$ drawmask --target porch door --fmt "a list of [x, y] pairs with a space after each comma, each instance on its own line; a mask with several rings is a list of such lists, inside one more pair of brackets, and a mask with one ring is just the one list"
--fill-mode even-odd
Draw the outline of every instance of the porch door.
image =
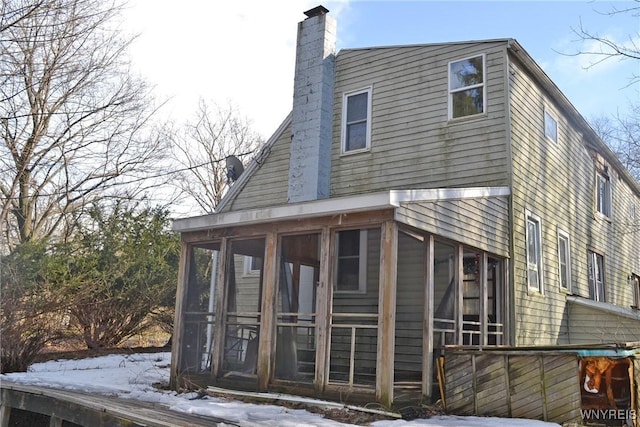
[[194, 374], [208, 372], [212, 369], [212, 363], [214, 312], [214, 303], [220, 246], [219, 242], [207, 243], [188, 247], [188, 266], [185, 284], [184, 306], [182, 311], [183, 325], [179, 342], [178, 369], [178, 374]]
[[235, 240], [230, 242], [228, 261], [228, 275], [225, 288], [224, 346], [222, 365], [223, 372], [233, 372], [239, 374], [255, 375], [257, 368], [258, 347], [260, 327], [264, 256], [265, 252], [265, 238], [257, 239]]
[[316, 329], [316, 290], [319, 279], [320, 261], [320, 234], [282, 236], [280, 246], [280, 260], [278, 280], [278, 292], [276, 316], [277, 328], [275, 378], [282, 380], [293, 380], [300, 382], [312, 383], [315, 377]]

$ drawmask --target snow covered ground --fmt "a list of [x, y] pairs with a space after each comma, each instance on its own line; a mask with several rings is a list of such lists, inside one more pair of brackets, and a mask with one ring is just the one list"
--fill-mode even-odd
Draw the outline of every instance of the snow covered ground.
[[[261, 405], [220, 398], [209, 397], [193, 400], [195, 393], [180, 394], [170, 391], [164, 391], [154, 388], [151, 384], [169, 381], [170, 353], [152, 353], [150, 354], [114, 355], [83, 359], [51, 361], [32, 365], [29, 372], [0, 375], [0, 380], [32, 385], [45, 386], [60, 389], [81, 391], [163, 404], [172, 410], [187, 413], [224, 418], [244, 426], [321, 427], [348, 426], [304, 410], [287, 408], [274, 405]], [[375, 427], [397, 427], [401, 426], [482, 427], [504, 426], [515, 427], [552, 427], [558, 424], [529, 420], [476, 417], [436, 416], [428, 419], [379, 421], [370, 424]]]

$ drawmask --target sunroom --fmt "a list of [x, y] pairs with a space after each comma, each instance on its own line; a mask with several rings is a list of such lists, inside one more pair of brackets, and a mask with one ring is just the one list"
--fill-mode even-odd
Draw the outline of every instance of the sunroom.
[[454, 189], [396, 190], [349, 197], [327, 199], [252, 210], [226, 212], [174, 221], [174, 229], [182, 234], [182, 249], [174, 331], [171, 383], [174, 388], [192, 384], [256, 391], [277, 391], [354, 401], [377, 401], [390, 407], [394, 401], [437, 397], [436, 362], [446, 344], [482, 346], [508, 344], [508, 221], [507, 210], [508, 188], [500, 187]]

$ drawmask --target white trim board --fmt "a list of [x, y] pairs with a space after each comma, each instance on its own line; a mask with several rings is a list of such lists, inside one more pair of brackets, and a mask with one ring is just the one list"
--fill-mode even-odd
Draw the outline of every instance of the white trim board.
[[200, 216], [177, 219], [173, 221], [172, 230], [180, 232], [186, 232], [233, 226], [247, 225], [266, 222], [316, 217], [321, 216], [399, 207], [402, 203], [408, 203], [476, 198], [482, 198], [501, 197], [510, 195], [510, 189], [506, 187], [470, 187], [468, 188], [453, 188], [394, 190], [344, 197], [333, 198], [255, 209], [217, 213]]

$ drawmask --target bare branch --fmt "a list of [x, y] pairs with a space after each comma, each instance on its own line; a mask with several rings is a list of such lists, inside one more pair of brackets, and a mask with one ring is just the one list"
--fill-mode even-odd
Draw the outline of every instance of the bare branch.
[[150, 89], [144, 81], [131, 77], [125, 54], [133, 38], [124, 38], [113, 23], [123, 7], [120, 3], [97, 0], [42, 0], [33, 4], [38, 7], [26, 9], [27, 0], [3, 0], [3, 9], [25, 12], [3, 26], [0, 42], [0, 127], [2, 142], [0, 146], [0, 218], [7, 240], [12, 244], [69, 232], [59, 228], [74, 222], [65, 220], [67, 216], [75, 217], [84, 204], [101, 199], [146, 191], [151, 187], [142, 178], [154, 175], [159, 170], [168, 142], [150, 126], [149, 119], [155, 114]]
[[201, 100], [199, 104], [194, 122], [186, 124], [182, 133], [175, 133], [173, 138], [174, 156], [183, 167], [179, 177], [173, 181], [180, 191], [188, 197], [190, 202], [197, 205], [203, 213], [213, 212], [229, 185], [226, 173], [226, 166], [225, 161], [229, 156], [234, 155], [246, 163], [254, 151], [262, 142], [258, 134], [251, 129], [249, 121], [241, 116], [233, 106], [229, 104], [223, 107], [216, 104], [211, 108], [205, 101]]

